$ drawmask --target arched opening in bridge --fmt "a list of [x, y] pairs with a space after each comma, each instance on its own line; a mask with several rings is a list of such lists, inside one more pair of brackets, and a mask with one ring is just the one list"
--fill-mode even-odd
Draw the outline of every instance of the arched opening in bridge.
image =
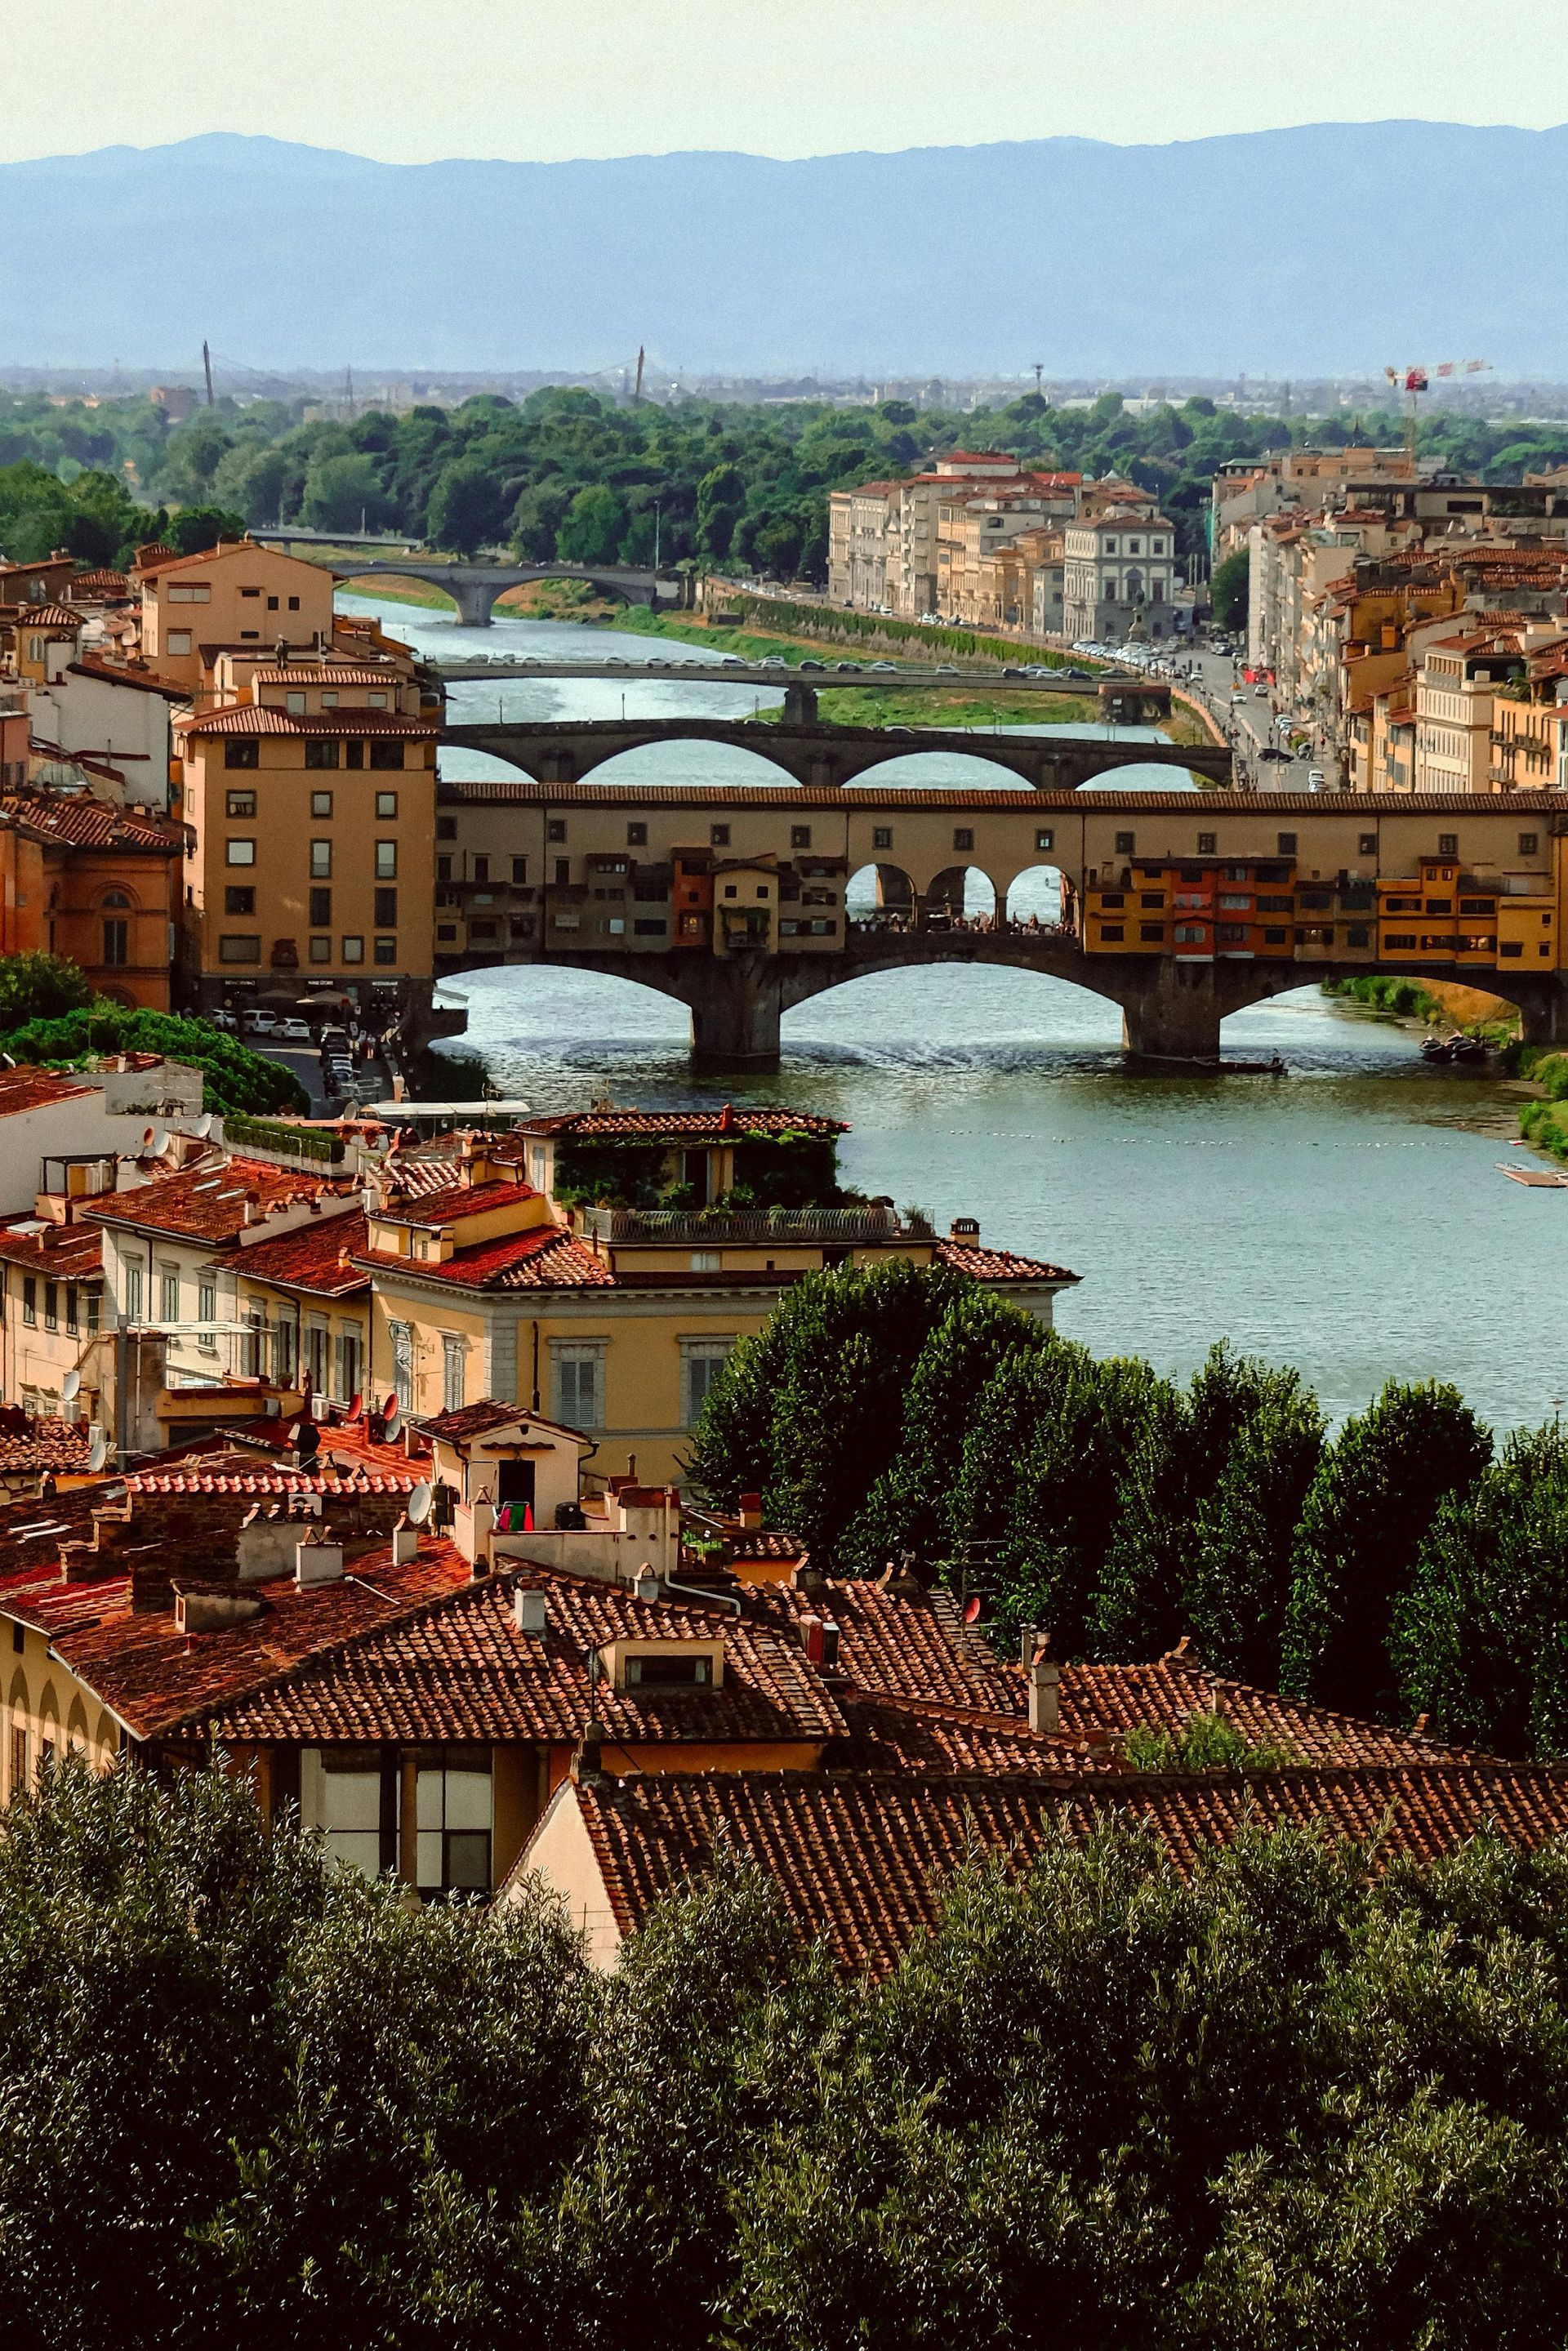
[[917, 895], [911, 877], [902, 869], [890, 863], [873, 863], [862, 866], [851, 875], [844, 888], [845, 919], [857, 935], [869, 935], [883, 931], [898, 935], [915, 928], [918, 911]]
[[963, 931], [990, 932], [996, 928], [998, 896], [989, 876], [977, 867], [955, 864], [933, 877], [925, 893], [925, 926], [931, 933]]
[[[795, 778], [762, 752], [730, 744], [684, 738], [637, 745], [580, 770], [583, 780], [621, 785], [684, 788], [694, 786], [766, 786], [791, 793], [799, 789]], [[708, 830], [706, 817], [693, 839], [700, 843]]]
[[[785, 1013], [780, 1033], [787, 1071], [792, 1061], [876, 1062], [896, 1070], [1056, 1066], [1065, 1055], [1116, 1056], [1121, 1049], [1122, 1016], [1118, 1004], [1067, 979], [1006, 963], [916, 960], [894, 969], [873, 970], [823, 990]], [[921, 1198], [922, 1171], [916, 1154], [904, 1175], [891, 1174], [884, 1162], [875, 1188], [897, 1188], [899, 1197]], [[880, 1151], [887, 1138], [879, 1133], [873, 1141]]]
[[856, 775], [849, 788], [950, 790], [956, 788], [988, 791], [1016, 789], [1022, 793], [1033, 788], [1008, 767], [967, 747], [976, 738], [954, 729], [954, 748], [894, 754]]
[[433, 581], [416, 576], [378, 571], [375, 575], [339, 580], [337, 594], [350, 596], [356, 604], [368, 609], [386, 607], [383, 617], [392, 627], [400, 612], [407, 619], [452, 624], [462, 619], [457, 596]]
[[1009, 928], [1030, 932], [1056, 931], [1070, 922], [1071, 908], [1070, 889], [1060, 868], [1037, 863], [1014, 876], [1007, 890], [1004, 911]]
[[628, 1089], [649, 1082], [647, 1072], [669, 1061], [682, 1061], [691, 1041], [691, 1020], [687, 1007], [652, 986], [578, 967], [534, 966], [477, 967], [438, 982], [437, 1004], [461, 1004], [468, 1014], [465, 1031], [432, 1050], [481, 1059], [503, 1095], [528, 1097], [543, 1074], [559, 1079], [581, 1066], [587, 1092], [601, 1092], [601, 1073], [623, 1061]]

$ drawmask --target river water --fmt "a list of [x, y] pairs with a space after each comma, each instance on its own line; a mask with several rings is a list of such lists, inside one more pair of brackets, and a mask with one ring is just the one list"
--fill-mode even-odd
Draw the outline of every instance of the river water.
[[[602, 1092], [652, 1108], [723, 1099], [787, 1102], [851, 1121], [841, 1156], [847, 1181], [948, 1219], [975, 1214], [987, 1241], [1047, 1259], [1083, 1277], [1058, 1303], [1058, 1325], [1101, 1353], [1141, 1353], [1169, 1373], [1190, 1371], [1216, 1338], [1300, 1368], [1335, 1416], [1363, 1403], [1389, 1377], [1452, 1379], [1494, 1426], [1542, 1422], [1568, 1388], [1568, 1195], [1505, 1182], [1497, 1163], [1534, 1156], [1511, 1148], [1519, 1097], [1496, 1081], [1425, 1066], [1415, 1031], [1299, 990], [1226, 1021], [1224, 1050], [1240, 1059], [1281, 1053], [1289, 1077], [1130, 1075], [1121, 1064], [1117, 1008], [1071, 985], [1021, 972], [945, 967], [864, 977], [787, 1015], [778, 1078], [694, 1082], [685, 1062], [685, 1015], [665, 998], [595, 974], [524, 967], [468, 975], [444, 992], [469, 1009], [465, 1049], [482, 1052], [502, 1089], [545, 1109], [574, 1107]], [[773, 698], [752, 690], [636, 676], [626, 682], [488, 682], [452, 689], [453, 715], [595, 716], [659, 713], [731, 715]], [[344, 596], [345, 610], [381, 610], [390, 629], [434, 655], [532, 652], [549, 658], [695, 659], [681, 643], [565, 624], [517, 622], [474, 632], [425, 610]], [[678, 746], [628, 755], [605, 772], [645, 783], [758, 778], [750, 760], [717, 746]], [[907, 783], [967, 779], [967, 761], [908, 762]], [[482, 773], [491, 762], [447, 753], [449, 773]]]

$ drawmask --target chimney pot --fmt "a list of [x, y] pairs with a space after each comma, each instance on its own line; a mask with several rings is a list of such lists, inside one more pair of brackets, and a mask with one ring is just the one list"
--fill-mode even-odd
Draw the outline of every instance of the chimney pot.
[[739, 1494], [737, 1514], [740, 1526], [745, 1529], [760, 1529], [762, 1522], [762, 1507], [760, 1492], [748, 1491]]
[[1060, 1729], [1060, 1695], [1061, 1667], [1051, 1656], [1048, 1645], [1037, 1654], [1030, 1668], [1029, 1695], [1029, 1719], [1030, 1730], [1038, 1735], [1054, 1736]]
[[813, 1613], [800, 1618], [800, 1632], [802, 1644], [807, 1658], [815, 1665], [820, 1666], [824, 1662], [824, 1621]]
[[661, 1587], [659, 1580], [651, 1563], [644, 1562], [636, 1574], [634, 1585], [635, 1595], [640, 1602], [650, 1604], [657, 1602], [661, 1596]]

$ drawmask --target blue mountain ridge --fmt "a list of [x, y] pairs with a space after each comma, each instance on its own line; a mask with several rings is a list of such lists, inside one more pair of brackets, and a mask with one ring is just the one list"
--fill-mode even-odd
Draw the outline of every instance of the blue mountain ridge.
[[1568, 131], [1396, 121], [1312, 125], [1149, 147], [1075, 139], [779, 161], [714, 152], [542, 163], [460, 159], [402, 166], [266, 138], [215, 134], [146, 150], [125, 147], [0, 165], [0, 364], [190, 367], [201, 343], [258, 367], [343, 365], [404, 371], [591, 369], [625, 362], [641, 344], [683, 371], [966, 374], [1044, 366], [1049, 376], [1330, 374], [1484, 355], [1507, 375], [1563, 378], [1568, 360], [1555, 304], [1526, 290], [1568, 193]]

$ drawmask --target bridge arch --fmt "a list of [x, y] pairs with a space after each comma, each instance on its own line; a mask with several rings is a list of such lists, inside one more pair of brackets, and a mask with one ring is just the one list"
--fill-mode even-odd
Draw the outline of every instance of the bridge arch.
[[1071, 903], [1071, 885], [1061, 866], [1040, 861], [1019, 870], [1009, 879], [1002, 898], [1002, 910], [1009, 925], [1028, 926], [1032, 921], [1038, 927], [1056, 927], [1065, 920]]
[[336, 585], [340, 590], [373, 598], [377, 592], [402, 585], [437, 590], [444, 601], [444, 607], [460, 620], [464, 617], [461, 604], [455, 588], [441, 579], [438, 568], [401, 569], [396, 566], [381, 566], [337, 579]]
[[[1002, 749], [987, 753], [975, 746], [998, 738], [956, 734], [953, 749], [925, 747], [914, 751], [894, 748], [860, 768], [848, 782], [850, 789], [861, 788], [942, 790], [954, 789], [1017, 789], [1021, 796], [1035, 789], [1030, 778]], [[1030, 758], [1038, 755], [1039, 737], [1030, 737]]]
[[1001, 896], [985, 868], [965, 861], [949, 864], [932, 876], [925, 894], [926, 927], [994, 929]]
[[885, 861], [863, 864], [848, 877], [844, 890], [845, 918], [868, 935], [884, 931], [894, 935], [912, 928], [917, 917], [919, 896], [911, 875], [903, 868]]
[[[576, 760], [580, 780], [591, 775], [597, 783], [657, 786], [729, 784], [778, 787], [784, 795], [799, 791], [799, 780], [790, 769], [760, 747], [767, 736], [760, 733], [758, 746], [706, 739], [700, 736], [668, 737], [654, 721], [646, 737], [638, 741], [636, 722], [629, 722], [622, 733], [633, 738], [597, 755], [590, 748]], [[725, 811], [715, 811], [722, 822]]]

